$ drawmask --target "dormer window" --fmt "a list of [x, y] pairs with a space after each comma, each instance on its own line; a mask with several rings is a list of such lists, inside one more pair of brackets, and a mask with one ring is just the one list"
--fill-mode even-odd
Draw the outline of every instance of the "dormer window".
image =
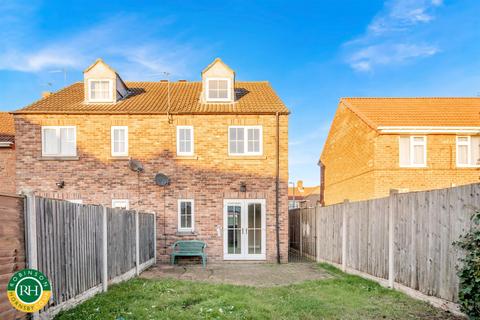
[[90, 79], [88, 83], [89, 95], [89, 102], [113, 102], [112, 91], [113, 85], [113, 81], [109, 79], [99, 80], [101, 79]]
[[207, 91], [206, 89], [207, 97], [207, 101], [231, 101], [231, 80], [227, 78], [207, 78]]

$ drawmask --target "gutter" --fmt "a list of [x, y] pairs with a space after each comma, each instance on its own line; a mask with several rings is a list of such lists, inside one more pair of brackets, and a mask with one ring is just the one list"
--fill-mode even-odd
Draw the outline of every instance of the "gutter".
[[276, 210], [275, 214], [276, 224], [276, 240], [277, 258], [277, 262], [279, 265], [281, 261], [280, 250], [280, 237], [279, 214], [279, 160], [279, 145], [280, 147], [279, 140], [279, 114], [277, 111], [275, 115], [276, 117], [276, 177], [275, 198], [276, 205], [275, 206]]
[[454, 126], [449, 127], [443, 126], [378, 126], [378, 131], [383, 134], [392, 133], [408, 133], [421, 134], [419, 133], [427, 134], [431, 133], [432, 134], [438, 133], [451, 134], [455, 134], [459, 133], [464, 134], [476, 134], [480, 133], [480, 127], [476, 126], [468, 126], [462, 127], [458, 126], [454, 127]]

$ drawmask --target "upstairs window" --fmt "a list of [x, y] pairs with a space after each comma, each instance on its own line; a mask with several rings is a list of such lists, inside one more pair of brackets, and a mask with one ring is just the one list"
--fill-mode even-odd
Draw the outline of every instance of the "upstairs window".
[[111, 129], [111, 152], [112, 156], [128, 156], [128, 127], [126, 126], [112, 126]]
[[42, 129], [42, 156], [65, 157], [76, 156], [76, 127], [72, 126], [43, 126]]
[[231, 101], [231, 80], [227, 78], [207, 78], [207, 101]]
[[181, 231], [193, 231], [194, 229], [194, 200], [192, 199], [180, 199], [182, 200], [178, 200], [178, 230]]
[[400, 136], [399, 147], [400, 163], [400, 167], [426, 167], [426, 136]]
[[113, 80], [89, 80], [88, 84], [89, 96], [89, 101], [94, 102], [112, 102], [113, 100], [112, 93], [113, 89]]
[[229, 129], [229, 155], [261, 155], [263, 151], [262, 148], [262, 126], [230, 126]]
[[184, 156], [192, 156], [194, 153], [194, 142], [193, 127], [191, 126], [177, 126], [177, 155]]
[[465, 136], [461, 137], [456, 137], [456, 159], [457, 167], [480, 167], [480, 136]]
[[129, 200], [127, 199], [112, 199], [112, 208], [118, 208], [122, 209], [129, 210]]

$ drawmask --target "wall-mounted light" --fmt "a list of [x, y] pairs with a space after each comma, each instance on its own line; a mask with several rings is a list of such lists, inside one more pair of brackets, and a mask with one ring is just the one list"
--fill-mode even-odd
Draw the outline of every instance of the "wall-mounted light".
[[245, 182], [241, 182], [240, 185], [240, 192], [245, 192], [247, 191], [247, 187]]
[[60, 181], [56, 183], [57, 187], [61, 189], [64, 188], [65, 184], [66, 183], [62, 180], [63, 181]]

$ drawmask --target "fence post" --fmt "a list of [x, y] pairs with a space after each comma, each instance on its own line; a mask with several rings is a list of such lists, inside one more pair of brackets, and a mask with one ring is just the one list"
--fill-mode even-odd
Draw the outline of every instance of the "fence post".
[[303, 257], [303, 231], [302, 214], [302, 210], [299, 208], [297, 208], [299, 216], [299, 220], [298, 218], [299, 224], [299, 234], [300, 232], [299, 236], [300, 242], [299, 246], [300, 252], [300, 256]]
[[157, 262], [157, 218], [156, 212], [153, 212], [154, 222], [154, 262], [155, 266]]
[[345, 199], [342, 205], [342, 269], [345, 273], [346, 272], [347, 266], [347, 211], [347, 206], [350, 200], [346, 199]]
[[[36, 198], [33, 192], [29, 192], [27, 195], [27, 204], [25, 210], [25, 221], [26, 225], [25, 230], [25, 236], [27, 243], [27, 260], [28, 268], [38, 270], [37, 240], [36, 213]], [[32, 319], [35, 320], [40, 319], [39, 312], [32, 313]]]
[[140, 248], [139, 241], [139, 214], [137, 210], [135, 213], [135, 234], [136, 252], [136, 275], [138, 276], [140, 273], [139, 265], [140, 263], [139, 246]]
[[101, 233], [103, 234], [102, 241], [103, 262], [102, 267], [102, 287], [104, 292], [106, 292], [108, 287], [108, 249], [107, 218], [107, 208], [104, 206], [102, 206], [103, 210], [102, 221], [103, 232]]
[[395, 190], [391, 190], [389, 200], [389, 213], [388, 244], [389, 242], [388, 251], [388, 263], [389, 261], [388, 270], [388, 286], [393, 289], [394, 287], [395, 276], [394, 263], [394, 207], [397, 198], [395, 194], [399, 193]]

